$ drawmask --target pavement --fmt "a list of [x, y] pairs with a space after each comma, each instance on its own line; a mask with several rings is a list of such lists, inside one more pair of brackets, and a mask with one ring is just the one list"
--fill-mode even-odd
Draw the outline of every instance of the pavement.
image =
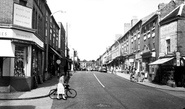
[[0, 93], [0, 100], [27, 100], [32, 99], [43, 98], [48, 97], [49, 93], [50, 90], [56, 88], [57, 82], [58, 84], [58, 80], [56, 76], [53, 77], [49, 80], [45, 81], [44, 83], [40, 84], [39, 85], [36, 89], [32, 89], [31, 91], [19, 92], [2, 93]]
[[[20, 92], [4, 93], [0, 93], [0, 100], [24, 100], [35, 99], [48, 97], [49, 91], [52, 89], [56, 88], [56, 86], [58, 82], [58, 81], [57, 77], [52, 77], [52, 79], [48, 80], [41, 84], [39, 84], [39, 87], [35, 89], [30, 90], [32, 91]], [[172, 87], [165, 85], [163, 85], [155, 84], [145, 80], [144, 82], [136, 82], [139, 84], [144, 85], [149, 87], [153, 87], [158, 89], [174, 91], [181, 91], [185, 92], [185, 88], [181, 87]], [[117, 74], [114, 74], [118, 76], [126, 79], [130, 81], [129, 79], [130, 77], [130, 75], [125, 73], [115, 73]]]
[[[143, 82], [136, 82], [139, 84], [147, 86], [152, 87], [159, 89], [172, 91], [176, 91], [185, 92], [185, 88], [183, 87], [172, 87], [165, 85], [156, 84], [149, 81], [145, 79]], [[122, 73], [116, 73], [116, 75], [124, 78], [130, 81], [130, 74]]]

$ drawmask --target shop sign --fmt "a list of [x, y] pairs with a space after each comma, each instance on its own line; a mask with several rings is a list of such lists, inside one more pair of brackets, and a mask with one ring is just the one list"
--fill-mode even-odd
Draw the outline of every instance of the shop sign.
[[13, 35], [10, 33], [12, 33], [11, 29], [2, 29], [1, 27], [0, 32], [0, 38], [9, 38]]
[[129, 59], [129, 62], [134, 62], [134, 59]]
[[12, 37], [16, 39], [19, 39], [28, 41], [32, 41], [39, 45], [39, 46], [43, 48], [44, 46], [43, 42], [32, 33], [21, 31], [17, 30], [13, 30], [13, 36]]
[[156, 52], [152, 52], [152, 57], [156, 57]]
[[13, 17], [13, 24], [29, 28], [32, 28], [32, 9], [18, 4], [14, 4], [14, 10], [13, 14], [14, 12]]
[[177, 66], [180, 66], [180, 60], [178, 58], [176, 61]]
[[165, 55], [165, 53], [159, 53], [159, 57], [164, 57]]
[[32, 39], [32, 33], [21, 31], [17, 30], [13, 30], [14, 34], [14, 38], [18, 39], [27, 40], [31, 41]]
[[136, 59], [141, 59], [142, 58], [141, 55], [141, 51], [139, 54], [138, 52], [135, 56]]

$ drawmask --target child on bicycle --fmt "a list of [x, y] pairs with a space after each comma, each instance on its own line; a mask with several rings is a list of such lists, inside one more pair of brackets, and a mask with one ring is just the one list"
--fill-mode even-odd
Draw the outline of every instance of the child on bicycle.
[[64, 76], [61, 76], [59, 79], [59, 83], [57, 85], [57, 99], [59, 100], [60, 99], [60, 95], [62, 95], [62, 97], [65, 101], [66, 99], [65, 94], [64, 81]]

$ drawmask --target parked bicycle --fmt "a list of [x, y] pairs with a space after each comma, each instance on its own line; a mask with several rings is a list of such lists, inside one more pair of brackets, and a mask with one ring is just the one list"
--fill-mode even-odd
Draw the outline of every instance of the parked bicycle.
[[[74, 89], [70, 88], [70, 86], [68, 85], [64, 85], [65, 88], [66, 98], [75, 98], [77, 95], [77, 91]], [[53, 99], [57, 98], [57, 88], [53, 89], [51, 89], [49, 93], [49, 97], [52, 99]]]

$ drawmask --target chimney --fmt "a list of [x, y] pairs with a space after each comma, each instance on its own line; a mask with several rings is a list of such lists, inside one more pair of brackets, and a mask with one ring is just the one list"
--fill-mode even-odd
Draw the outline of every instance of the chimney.
[[121, 36], [122, 38], [122, 34], [116, 34], [115, 36], [115, 40], [118, 40]]
[[178, 6], [183, 3], [185, 2], [185, 0], [175, 0], [176, 5]]
[[138, 21], [138, 20], [137, 16], [133, 16], [132, 20], [131, 21], [131, 27], [133, 27]]
[[130, 23], [124, 23], [124, 33], [126, 33], [129, 29], [130, 31], [131, 25]]
[[165, 7], [166, 4], [164, 3], [160, 3], [158, 6], [158, 10], [160, 10]]

